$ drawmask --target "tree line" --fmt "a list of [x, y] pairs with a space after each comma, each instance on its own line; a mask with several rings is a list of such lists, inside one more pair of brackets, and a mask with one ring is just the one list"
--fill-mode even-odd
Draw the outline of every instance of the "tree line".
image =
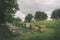
[[[3, 23], [10, 22], [14, 22], [15, 18], [13, 17], [17, 10], [19, 10], [17, 2], [17, 0], [0, 0], [0, 24]], [[47, 15], [45, 12], [37, 11], [34, 16], [31, 14], [29, 12], [25, 18], [25, 22], [31, 22], [32, 20], [33, 17], [34, 19], [34, 20], [38, 21], [42, 20], [46, 20], [48, 16]], [[56, 9], [52, 12], [51, 17], [53, 20], [59, 20], [60, 18], [60, 9]], [[17, 17], [17, 19], [18, 19], [18, 18]], [[21, 20], [21, 19], [20, 18], [20, 20]]]
[[[19, 10], [17, 2], [17, 0], [0, 0], [0, 24], [2, 23], [11, 22], [12, 22], [16, 19], [13, 17], [17, 10]], [[31, 14], [29, 12], [25, 18], [26, 23], [27, 22], [31, 22], [33, 17], [34, 19], [34, 20], [38, 21], [42, 20], [46, 20], [48, 16], [47, 15], [45, 12], [37, 11], [34, 16]], [[53, 20], [59, 20], [60, 18], [60, 9], [56, 9], [52, 12], [51, 17]], [[18, 18], [17, 17], [17, 19], [18, 19]], [[20, 18], [20, 20], [21, 20], [21, 19]]]
[[[48, 17], [46, 13], [45, 12], [37, 11], [34, 16], [31, 14], [29, 12], [25, 18], [25, 22], [31, 22], [33, 17], [35, 21], [37, 21], [46, 20]], [[52, 13], [50, 18], [53, 20], [60, 20], [60, 9], [55, 9]]]

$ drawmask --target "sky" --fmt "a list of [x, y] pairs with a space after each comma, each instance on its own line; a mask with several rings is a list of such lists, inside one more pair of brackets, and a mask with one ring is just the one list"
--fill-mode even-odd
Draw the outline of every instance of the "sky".
[[29, 13], [33, 14], [33, 16], [36, 12], [37, 11], [41, 11], [45, 12], [48, 16], [48, 21], [50, 18], [51, 14], [53, 10], [58, 9], [60, 8], [60, 0], [19, 0], [17, 1], [19, 5], [19, 9], [21, 9], [17, 11], [15, 15], [23, 20], [24, 20], [25, 16]]

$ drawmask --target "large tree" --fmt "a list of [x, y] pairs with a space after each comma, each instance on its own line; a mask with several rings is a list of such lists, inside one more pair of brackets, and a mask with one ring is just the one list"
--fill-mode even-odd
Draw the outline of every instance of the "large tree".
[[18, 9], [18, 7], [17, 0], [0, 0], [0, 23], [11, 22], [13, 18], [13, 16]]
[[8, 37], [11, 33], [5, 24], [7, 22], [12, 22], [13, 20], [13, 16], [18, 9], [18, 7], [17, 0], [0, 0], [0, 33], [1, 31], [0, 36], [0, 40], [8, 40], [4, 38], [10, 38]]
[[43, 20], [47, 19], [47, 14], [44, 13], [46, 12], [42, 12], [38, 11], [35, 13], [35, 17], [34, 18], [36, 21]]
[[27, 14], [27, 16], [25, 18], [25, 22], [31, 22], [33, 17], [33, 15], [31, 14]]
[[53, 20], [59, 20], [60, 18], [60, 9], [56, 9], [52, 12], [51, 17]]

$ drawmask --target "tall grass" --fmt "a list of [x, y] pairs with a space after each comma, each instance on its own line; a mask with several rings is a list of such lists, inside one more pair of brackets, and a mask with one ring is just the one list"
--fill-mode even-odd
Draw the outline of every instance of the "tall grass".
[[[60, 40], [60, 21], [55, 21], [57, 20], [53, 21], [44, 21], [34, 22], [30, 23], [37, 26], [42, 25], [44, 25], [49, 28], [54, 28], [52, 29], [48, 29], [47, 31], [43, 32], [41, 32], [37, 30], [31, 30], [27, 28], [18, 27], [20, 28], [20, 34], [18, 36], [9, 38], [8, 40]], [[8, 38], [8, 37], [7, 36], [7, 38]]]
[[56, 20], [52, 21], [42, 21], [36, 22], [32, 22], [33, 25], [38, 25], [36, 26], [42, 25], [46, 25], [44, 26], [51, 28], [49, 27], [55, 28], [59, 26], [59, 23], [60, 21]]

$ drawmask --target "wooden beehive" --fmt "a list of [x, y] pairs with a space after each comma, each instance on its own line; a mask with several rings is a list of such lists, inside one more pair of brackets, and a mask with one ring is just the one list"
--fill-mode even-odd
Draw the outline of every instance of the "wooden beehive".
[[40, 25], [39, 27], [39, 31], [43, 32], [47, 30], [46, 29], [45, 25]]
[[34, 25], [30, 25], [30, 29], [33, 29], [31, 30], [35, 29], [35, 26]]
[[11, 27], [10, 30], [14, 35], [19, 34], [19, 28], [17, 27]]

